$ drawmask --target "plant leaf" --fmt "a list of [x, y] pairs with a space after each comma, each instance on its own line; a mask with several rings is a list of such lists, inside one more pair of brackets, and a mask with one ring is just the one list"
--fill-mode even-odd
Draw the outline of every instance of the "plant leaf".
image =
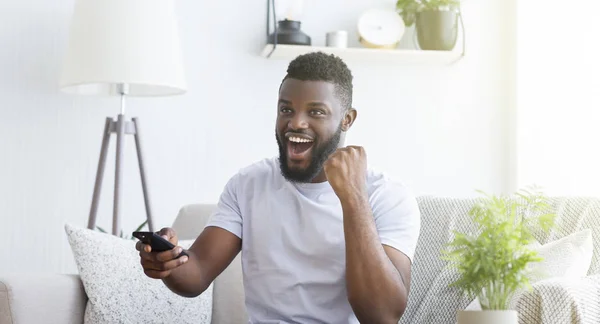
[[135, 231], [139, 231], [147, 224], [147, 220], [145, 221], [137, 227]]

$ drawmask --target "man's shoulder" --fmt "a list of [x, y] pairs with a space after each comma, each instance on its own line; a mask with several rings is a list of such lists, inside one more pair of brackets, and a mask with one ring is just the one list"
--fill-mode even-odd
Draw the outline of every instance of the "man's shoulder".
[[412, 261], [414, 257], [416, 246], [420, 232], [421, 220], [421, 214], [417, 199], [410, 188], [398, 179], [395, 179], [389, 176], [384, 172], [369, 168], [367, 178], [369, 194], [369, 199], [374, 217], [382, 244], [390, 246], [404, 253]]
[[391, 177], [387, 172], [381, 170], [374, 167], [368, 167], [367, 172], [367, 185], [370, 191], [386, 189], [409, 190], [409, 188], [400, 179]]
[[367, 188], [370, 200], [372, 204], [376, 205], [385, 204], [383, 205], [391, 204], [395, 204], [403, 202], [407, 202], [412, 205], [416, 204], [416, 197], [410, 187], [405, 184], [404, 182], [397, 178], [392, 177], [388, 173], [372, 167], [369, 167], [367, 171]]

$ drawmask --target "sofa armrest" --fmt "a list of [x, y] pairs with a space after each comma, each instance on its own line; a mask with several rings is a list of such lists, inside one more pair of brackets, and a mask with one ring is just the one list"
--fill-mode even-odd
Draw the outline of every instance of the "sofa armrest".
[[0, 323], [15, 324], [53, 323], [70, 324], [82, 324], [87, 298], [81, 281], [78, 275], [58, 274], [1, 274], [0, 279]]
[[600, 323], [600, 275], [594, 275], [581, 278], [555, 278], [540, 281], [532, 285], [532, 290], [522, 293], [517, 302], [517, 309], [519, 313], [519, 324], [525, 324], [534, 323], [538, 324], [553, 323], [578, 324], [595, 323]]

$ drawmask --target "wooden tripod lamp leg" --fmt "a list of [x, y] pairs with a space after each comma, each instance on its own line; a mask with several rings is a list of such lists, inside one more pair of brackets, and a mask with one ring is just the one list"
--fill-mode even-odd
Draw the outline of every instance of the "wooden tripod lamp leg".
[[116, 143], [116, 159], [115, 172], [114, 195], [113, 215], [112, 234], [118, 236], [120, 231], [120, 218], [122, 203], [122, 184], [123, 162], [123, 150], [126, 120], [123, 114], [119, 114], [116, 127], [117, 138]]
[[91, 208], [88, 221], [88, 228], [93, 230], [96, 225], [97, 213], [103, 178], [104, 170], [106, 163], [107, 152], [110, 141], [111, 131], [111, 126], [113, 122], [113, 118], [107, 117], [104, 130], [103, 135], [99, 160], [97, 170]]
[[141, 145], [141, 141], [139, 123], [137, 118], [132, 118], [135, 130], [135, 135], [134, 133], [137, 154], [142, 187], [147, 217], [147, 224], [150, 231], [155, 232], [151, 209], [148, 189], [147, 188], [147, 182], [145, 174], [145, 170], [143, 157]]
[[145, 206], [148, 227], [150, 231], [155, 231], [154, 223], [152, 215], [150, 200], [143, 157], [139, 124], [137, 118], [133, 118], [131, 123], [128, 124], [123, 114], [119, 114], [116, 122], [111, 118], [106, 119], [101, 148], [92, 201], [88, 222], [88, 229], [95, 229], [102, 185], [111, 133], [116, 132], [116, 155], [115, 174], [113, 215], [112, 234], [119, 236], [121, 229], [120, 221], [122, 208], [122, 197], [123, 193], [122, 188], [123, 163], [124, 151], [124, 143], [126, 134], [134, 134], [139, 166]]

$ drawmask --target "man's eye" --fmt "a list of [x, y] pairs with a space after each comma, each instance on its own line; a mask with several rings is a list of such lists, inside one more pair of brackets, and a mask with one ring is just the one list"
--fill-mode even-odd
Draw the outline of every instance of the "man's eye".
[[290, 113], [291, 111], [292, 110], [286, 107], [282, 107], [281, 109], [280, 107], [280, 112], [285, 113]]
[[314, 115], [324, 115], [324, 112], [321, 110], [313, 110], [312, 113]]

